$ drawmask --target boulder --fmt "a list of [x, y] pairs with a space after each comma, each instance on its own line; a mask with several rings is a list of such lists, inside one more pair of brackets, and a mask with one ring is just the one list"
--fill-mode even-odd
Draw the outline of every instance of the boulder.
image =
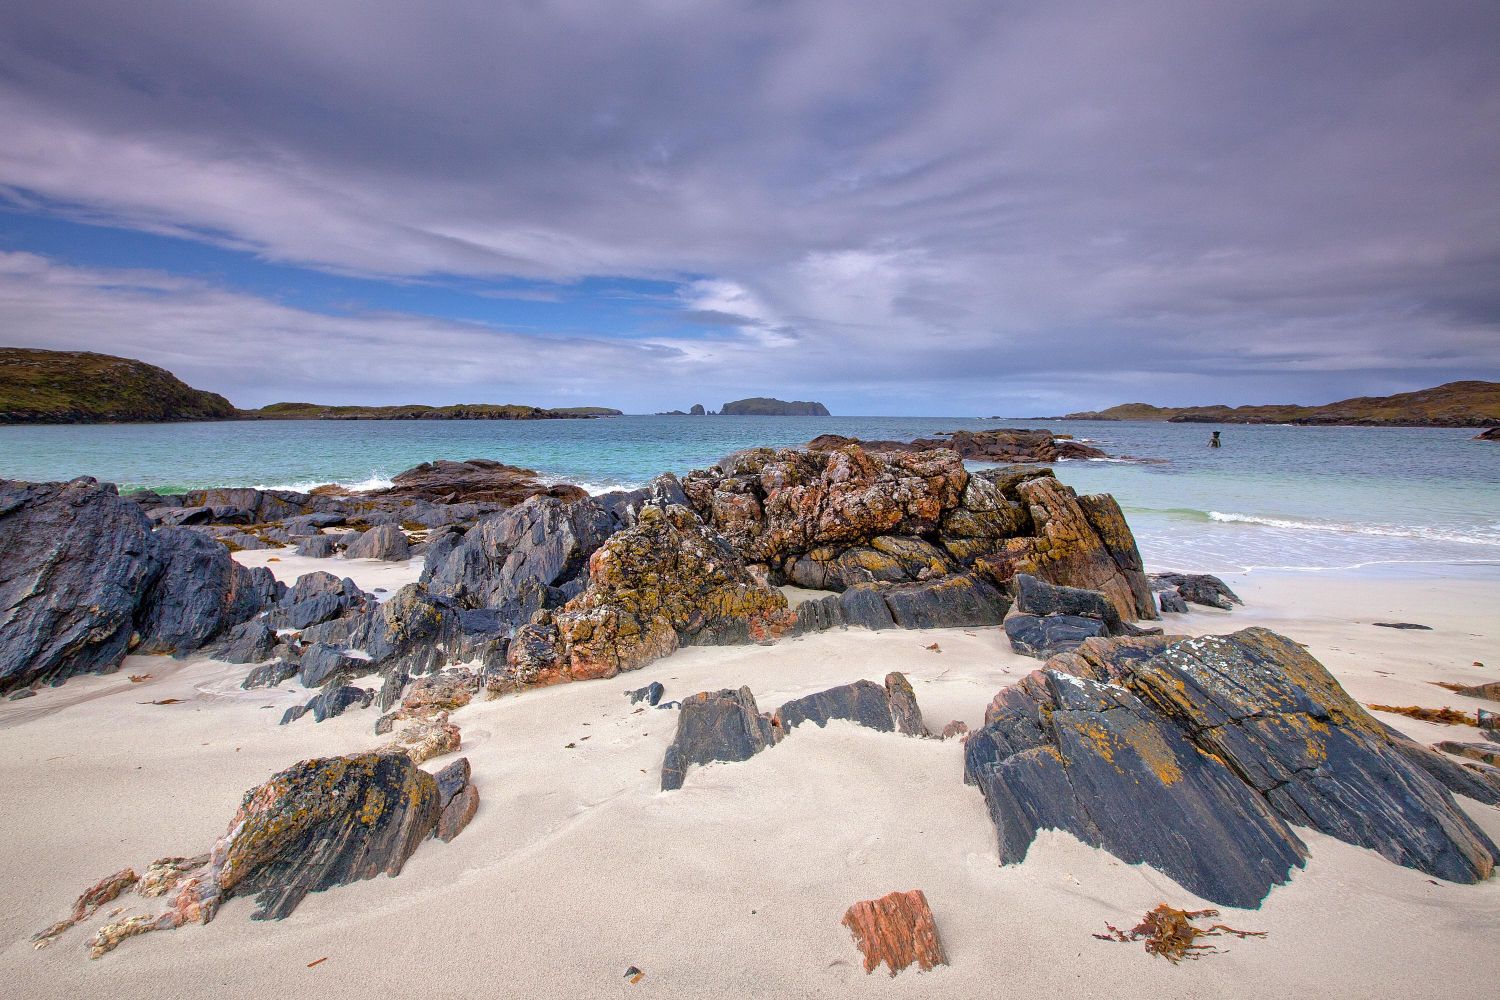
[[770, 716], [761, 714], [748, 687], [696, 694], [682, 701], [675, 736], [667, 751], [662, 765], [661, 786], [663, 791], [681, 789], [689, 766], [719, 761], [730, 762], [746, 760], [779, 740], [781, 733], [774, 725]]
[[199, 534], [182, 528], [165, 528], [154, 533], [153, 546], [160, 567], [152, 585], [144, 593], [136, 613], [136, 628], [139, 638], [135, 651], [141, 653], [171, 653], [181, 656], [199, 648], [221, 632], [244, 621], [278, 598], [282, 589], [267, 568], [250, 569], [237, 564], [221, 546]]
[[659, 703], [664, 693], [664, 686], [659, 682], [654, 681], [645, 687], [625, 692], [630, 699], [631, 705], [644, 701], [647, 705], [654, 707]]
[[406, 536], [398, 524], [384, 524], [371, 528], [349, 542], [344, 552], [344, 557], [351, 559], [370, 559], [388, 561], [403, 561], [411, 557], [410, 547]]
[[1156, 591], [1159, 609], [1163, 613], [1188, 613], [1186, 602], [1176, 588]]
[[884, 687], [868, 680], [862, 680], [790, 701], [782, 705], [773, 716], [772, 725], [779, 728], [783, 736], [804, 722], [812, 722], [821, 728], [831, 719], [843, 719], [883, 732], [899, 731], [906, 735], [929, 736], [910, 684], [900, 672], [887, 675]]
[[66, 483], [32, 484], [0, 480], [0, 693], [37, 683], [55, 684], [81, 673], [99, 673], [115, 671], [130, 646], [138, 597], [158, 573], [149, 521], [136, 504], [118, 497], [113, 486], [85, 478]]
[[367, 496], [377, 500], [403, 499], [427, 501], [447, 505], [464, 503], [514, 506], [535, 495], [551, 496], [566, 501], [582, 499], [588, 494], [579, 487], [564, 484], [548, 485], [538, 482], [536, 471], [507, 465], [490, 459], [470, 459], [465, 462], [442, 460], [422, 464], [397, 474], [389, 488], [370, 492]]
[[477, 811], [479, 796], [477, 788], [471, 783], [466, 785], [443, 808], [434, 832], [436, 837], [446, 843], [450, 842], [459, 835], [472, 819]]
[[276, 659], [258, 666], [250, 671], [241, 683], [241, 688], [247, 690], [275, 687], [297, 675], [299, 669], [297, 665], [281, 659]]
[[[395, 738], [381, 747], [382, 751], [403, 753], [418, 763], [456, 751], [461, 746], [461, 733], [458, 726], [450, 722], [446, 712], [441, 712], [435, 717], [418, 719], [402, 728]], [[393, 721], [386, 717], [381, 720], [389, 726]], [[377, 723], [376, 731], [381, 733], [381, 725]]]
[[330, 573], [318, 571], [300, 576], [295, 583], [270, 610], [267, 623], [274, 628], [286, 628], [300, 631], [340, 616], [350, 609], [362, 608], [375, 602], [373, 597], [365, 593], [349, 578], [340, 578]]
[[319, 687], [335, 676], [355, 670], [368, 671], [367, 662], [347, 655], [342, 649], [323, 643], [316, 642], [306, 646], [299, 659], [300, 682], [307, 687]]
[[1121, 615], [1111, 601], [1098, 591], [1050, 584], [1024, 573], [1016, 575], [1016, 609], [1024, 614], [1039, 616], [1054, 615], [1082, 616], [1096, 619], [1105, 623], [1107, 634], [1116, 635], [1123, 633]]
[[1002, 865], [1023, 861], [1039, 829], [1060, 829], [1131, 864], [1148, 863], [1200, 897], [1225, 905], [1256, 907], [1272, 886], [1288, 881], [1292, 868], [1302, 866], [1306, 848], [1280, 817], [1222, 761], [1199, 752], [1176, 727], [1126, 689], [1044, 669], [1001, 691], [988, 711], [984, 728], [970, 735], [965, 744], [965, 780], [979, 787], [997, 831]]
[[282, 641], [263, 615], [257, 616], [232, 628], [207, 648], [208, 655], [215, 659], [231, 663], [260, 663], [271, 658]]
[[1232, 606], [1243, 602], [1220, 578], [1207, 574], [1187, 574], [1169, 572], [1152, 574], [1150, 578], [1151, 590], [1160, 592], [1175, 591], [1183, 601], [1230, 611]]
[[880, 592], [896, 626], [909, 629], [993, 626], [1003, 621], [1010, 604], [1009, 599], [988, 581], [975, 573], [963, 573], [925, 582], [890, 587]]
[[334, 535], [316, 534], [301, 539], [297, 545], [295, 554], [302, 557], [315, 558], [328, 558], [334, 556], [338, 550], [337, 539]]
[[1072, 615], [1055, 615], [1041, 616], [1026, 614], [1010, 614], [1004, 621], [1004, 628], [1013, 650], [1023, 655], [1044, 659], [1076, 648], [1089, 638], [1107, 635], [1107, 627], [1101, 619]]
[[467, 757], [460, 757], [433, 774], [438, 788], [440, 806], [445, 808], [453, 798], [470, 783], [471, 767]]
[[868, 975], [884, 962], [892, 976], [914, 964], [924, 972], [948, 963], [933, 917], [925, 896], [920, 889], [906, 892], [893, 892], [878, 899], [857, 902], [847, 910], [842, 922], [851, 932], [863, 956], [863, 968]]

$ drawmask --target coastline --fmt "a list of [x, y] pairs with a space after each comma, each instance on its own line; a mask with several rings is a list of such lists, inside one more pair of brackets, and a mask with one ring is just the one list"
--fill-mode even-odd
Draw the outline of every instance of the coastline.
[[[834, 631], [758, 646], [688, 648], [633, 673], [474, 703], [454, 713], [486, 798], [462, 839], [414, 854], [400, 879], [379, 878], [313, 894], [291, 918], [271, 925], [249, 922], [250, 901], [232, 899], [212, 924], [144, 938], [98, 962], [86, 962], [76, 936], [35, 953], [25, 938], [60, 915], [81, 885], [134, 859], [186, 851], [217, 836], [244, 790], [299, 757], [359, 751], [372, 743], [364, 712], [313, 725], [277, 727], [280, 710], [306, 696], [298, 685], [244, 693], [235, 686], [246, 669], [199, 658], [131, 657], [117, 675], [77, 678], [20, 703], [0, 703], [0, 751], [10, 763], [8, 813], [13, 845], [0, 862], [12, 905], [0, 917], [0, 964], [23, 996], [237, 996], [271, 990], [366, 996], [369, 981], [412, 982], [433, 992], [471, 996], [479, 982], [537, 997], [607, 995], [630, 964], [647, 971], [642, 986], [661, 996], [949, 995], [989, 988], [1133, 997], [1242, 995], [1247, 982], [1261, 995], [1452, 996], [1452, 975], [1471, 985], [1500, 975], [1488, 931], [1500, 918], [1500, 881], [1453, 886], [1304, 829], [1311, 861], [1255, 911], [1224, 909], [1224, 922], [1270, 935], [1221, 945], [1225, 953], [1172, 968], [1132, 946], [1094, 940], [1106, 922], [1127, 926], [1159, 901], [1192, 908], [1206, 905], [1152, 869], [1126, 865], [1061, 833], [1043, 833], [1023, 864], [1001, 868], [981, 795], [961, 782], [962, 746], [956, 741], [913, 741], [836, 722], [745, 762], [700, 768], [684, 791], [660, 794], [656, 777], [677, 713], [632, 710], [620, 692], [660, 679], [671, 697], [748, 683], [764, 709], [827, 686], [905, 670], [931, 727], [959, 718], [974, 727], [994, 693], [1040, 665], [1011, 652], [999, 628], [904, 632]], [[1263, 624], [1306, 644], [1360, 703], [1478, 706], [1429, 682], [1496, 680], [1500, 579], [1432, 568], [1416, 576], [1388, 572], [1250, 573], [1225, 577], [1247, 602], [1230, 613], [1198, 608], [1163, 622], [1173, 632], [1211, 635]], [[926, 890], [952, 964], [929, 973], [865, 976], [839, 915], [851, 901], [914, 886]], [[1424, 743], [1478, 732], [1381, 714], [1377, 717]], [[1462, 802], [1491, 838], [1500, 838], [1500, 809]], [[1433, 632], [1374, 628], [1377, 619], [1428, 623]], [[365, 577], [363, 561], [320, 561], [323, 568]], [[1433, 955], [1450, 956], [1441, 976], [1434, 975]], [[154, 674], [153, 680], [131, 685], [126, 673]], [[242, 563], [276, 555], [242, 552]]]

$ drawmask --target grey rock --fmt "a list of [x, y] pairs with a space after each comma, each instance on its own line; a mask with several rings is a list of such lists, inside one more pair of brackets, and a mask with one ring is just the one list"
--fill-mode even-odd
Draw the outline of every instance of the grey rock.
[[360, 668], [365, 666], [364, 662], [348, 656], [341, 649], [322, 643], [313, 643], [304, 650], [300, 658], [300, 682], [307, 687], [319, 687], [338, 674]]
[[250, 690], [275, 687], [297, 675], [299, 669], [297, 665], [282, 659], [276, 659], [256, 667], [249, 672], [240, 685], [242, 689]]
[[148, 510], [147, 515], [153, 524], [161, 526], [180, 526], [209, 523], [213, 518], [213, 509], [206, 506], [193, 506], [191, 507], [165, 507]]
[[841, 595], [830, 595], [819, 599], [804, 601], [796, 606], [797, 621], [790, 633], [796, 635], [826, 630], [846, 625], [841, 599]]
[[17, 701], [36, 696], [36, 691], [29, 688], [23, 688], [13, 692], [8, 696], [8, 700], [13, 701]]
[[748, 686], [735, 690], [726, 689], [714, 692], [702, 692], [684, 700], [680, 709], [676, 734], [666, 753], [662, 766], [661, 787], [663, 791], [681, 789], [688, 767], [716, 761], [743, 761], [775, 743], [781, 737], [769, 716], [760, 713]]
[[159, 569], [150, 587], [143, 594], [134, 620], [139, 639], [136, 652], [184, 655], [201, 647], [222, 632], [250, 618], [279, 596], [280, 586], [267, 568], [246, 568], [234, 561], [223, 547], [200, 534], [181, 528], [163, 528], [153, 534], [152, 543]]
[[284, 726], [300, 719], [310, 711], [309, 705], [295, 705], [288, 708], [284, 713], [278, 724]]
[[1015, 579], [1016, 591], [1016, 608], [1023, 613], [1039, 616], [1064, 615], [1091, 617], [1103, 621], [1110, 635], [1123, 634], [1121, 617], [1111, 601], [1103, 594], [1097, 591], [1051, 584], [1027, 574], [1018, 574]]
[[1188, 609], [1185, 601], [1176, 588], [1157, 591], [1157, 596], [1160, 612], [1165, 613], [1187, 613]]
[[659, 702], [664, 693], [664, 686], [659, 682], [654, 681], [644, 687], [625, 692], [633, 705], [644, 700], [649, 706], [655, 707]]
[[936, 580], [890, 587], [881, 592], [893, 620], [898, 627], [910, 629], [989, 626], [1002, 623], [1010, 604], [1009, 599], [991, 583], [976, 574], [952, 574]]
[[773, 716], [773, 724], [781, 729], [783, 737], [803, 722], [811, 722], [822, 728], [832, 719], [842, 719], [883, 732], [900, 731], [909, 735], [929, 736], [916, 704], [915, 697], [904, 675], [893, 673], [888, 676], [884, 687], [868, 680], [862, 680], [803, 697], [783, 704]]
[[356, 539], [350, 541], [344, 552], [344, 557], [351, 559], [359, 558], [389, 561], [401, 561], [410, 558], [410, 547], [405, 534], [398, 524], [381, 524], [366, 531]]
[[257, 616], [232, 628], [212, 644], [206, 651], [212, 658], [231, 663], [260, 663], [271, 658], [280, 641], [275, 631], [263, 617]]
[[288, 628], [300, 631], [337, 617], [349, 610], [363, 607], [374, 600], [358, 588], [352, 579], [338, 577], [322, 571], [302, 575], [270, 611], [269, 622], [274, 628]]
[[433, 775], [437, 783], [440, 806], [445, 807], [470, 782], [471, 770], [467, 757], [460, 757], [445, 766]]
[[1105, 623], [1099, 619], [1068, 615], [1039, 616], [1024, 614], [1012, 614], [1003, 624], [1013, 650], [1024, 655], [1042, 659], [1077, 648], [1085, 639], [1107, 635]]
[[878, 630], [897, 627], [895, 621], [880, 588], [874, 584], [861, 584], [846, 589], [838, 598], [844, 622], [849, 625]]
[[332, 535], [316, 534], [302, 539], [297, 544], [296, 552], [298, 556], [313, 558], [328, 558], [333, 556], [338, 552], [337, 539]]
[[340, 715], [351, 707], [368, 708], [375, 696], [374, 690], [345, 685], [337, 687], [327, 687], [307, 703], [307, 708], [313, 713], [315, 722], [321, 722]]
[[1234, 604], [1243, 604], [1242, 600], [1218, 577], [1207, 574], [1187, 574], [1168, 572], [1150, 575], [1150, 586], [1152, 590], [1175, 589], [1185, 601], [1229, 611]]

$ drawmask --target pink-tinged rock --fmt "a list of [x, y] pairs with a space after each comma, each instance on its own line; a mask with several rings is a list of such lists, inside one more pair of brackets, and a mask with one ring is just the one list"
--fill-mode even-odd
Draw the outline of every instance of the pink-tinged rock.
[[451, 841], [463, 831], [475, 815], [479, 802], [479, 794], [476, 787], [471, 782], [451, 799], [440, 815], [436, 829], [436, 836], [446, 843]]
[[886, 964], [891, 976], [915, 963], [924, 972], [948, 963], [931, 911], [923, 892], [918, 889], [905, 892], [893, 892], [878, 899], [856, 902], [844, 915], [842, 922], [852, 933], [856, 944], [864, 955], [864, 970], [869, 974], [882, 963]]

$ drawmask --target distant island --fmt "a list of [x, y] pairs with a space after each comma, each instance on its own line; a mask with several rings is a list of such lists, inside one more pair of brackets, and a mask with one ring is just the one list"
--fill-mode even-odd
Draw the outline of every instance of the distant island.
[[519, 404], [457, 404], [438, 407], [416, 404], [384, 406], [328, 405], [298, 402], [282, 402], [255, 409], [237, 411], [237, 418], [247, 420], [518, 420], [541, 419], [587, 419], [597, 417], [623, 415], [621, 410], [601, 407], [542, 408]]
[[466, 404], [436, 407], [423, 405], [377, 406], [339, 406], [287, 401], [256, 409], [238, 410], [224, 396], [191, 387], [166, 370], [137, 360], [90, 352], [71, 352], [18, 348], [0, 348], [0, 424], [36, 423], [41, 424], [112, 423], [247, 420], [475, 420], [582, 419], [622, 415], [622, 411], [604, 407], [543, 408], [517, 404]]
[[817, 416], [830, 416], [829, 410], [821, 403], [809, 401], [787, 401], [765, 397], [752, 397], [723, 404], [720, 411], [721, 415]]
[[1484, 427], [1500, 423], [1500, 383], [1473, 380], [1453, 382], [1427, 389], [1381, 397], [1357, 397], [1317, 406], [1286, 404], [1230, 407], [1223, 405], [1184, 407], [1161, 407], [1145, 403], [1127, 403], [1101, 410], [1070, 413], [1056, 419], [1112, 421], [1158, 421], [1186, 423], [1285, 424], [1320, 425], [1470, 427]]

